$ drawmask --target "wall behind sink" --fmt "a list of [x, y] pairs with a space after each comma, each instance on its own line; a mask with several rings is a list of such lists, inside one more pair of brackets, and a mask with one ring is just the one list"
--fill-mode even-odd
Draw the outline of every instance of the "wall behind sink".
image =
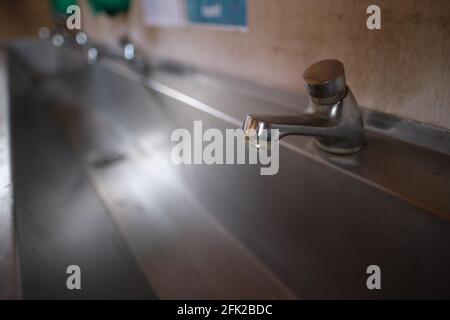
[[48, 1], [38, 0], [0, 0], [0, 39], [11, 38], [22, 38], [35, 37], [37, 34], [40, 27], [50, 25], [51, 18], [50, 9]]

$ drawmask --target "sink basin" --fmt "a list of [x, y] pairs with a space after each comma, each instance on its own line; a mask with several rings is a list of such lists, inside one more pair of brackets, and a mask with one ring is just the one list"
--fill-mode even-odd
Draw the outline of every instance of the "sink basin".
[[[329, 156], [316, 149], [311, 138], [289, 136], [280, 148], [280, 170], [276, 176], [261, 176], [259, 165], [175, 165], [171, 160], [171, 133], [178, 128], [193, 130], [194, 121], [202, 121], [204, 128], [228, 129], [237, 127], [248, 112], [293, 114], [306, 104], [306, 97], [275, 92], [271, 95], [236, 85], [234, 80], [223, 81], [203, 72], [156, 68], [146, 80], [123, 65], [106, 61], [93, 65], [86, 65], [79, 55], [67, 48], [57, 49], [45, 42], [27, 41], [11, 45], [8, 52], [14, 206], [21, 297], [29, 299], [52, 298], [179, 299], [312, 299], [450, 298], [450, 201], [448, 194], [450, 183], [450, 158], [447, 154], [431, 150], [368, 130], [368, 146], [361, 154], [347, 157]], [[67, 290], [67, 269], [70, 265], [80, 266], [82, 273], [82, 290]], [[381, 268], [381, 290], [368, 290], [366, 268], [375, 264]]]

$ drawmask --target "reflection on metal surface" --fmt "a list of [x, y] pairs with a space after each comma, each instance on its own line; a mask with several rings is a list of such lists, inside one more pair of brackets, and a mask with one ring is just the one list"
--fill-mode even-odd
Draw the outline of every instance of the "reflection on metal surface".
[[[148, 87], [171, 98], [176, 100], [189, 106], [197, 109], [228, 122], [234, 125], [239, 126], [241, 125], [241, 121], [238, 119], [230, 116], [224, 112], [222, 112], [186, 94], [184, 94], [159, 82], [152, 79], [153, 78], [149, 78], [144, 80]], [[131, 80], [138, 82], [142, 82], [142, 77], [135, 73], [129, 71], [129, 69], [123, 68], [123, 66], [113, 64], [105, 63], [107, 65], [123, 76]]]
[[428, 124], [420, 123], [410, 120], [401, 118], [396, 116], [374, 111], [364, 110], [364, 116], [366, 127], [373, 131], [383, 135], [404, 141], [432, 150], [438, 151], [450, 155], [450, 132], [443, 128], [438, 128]]

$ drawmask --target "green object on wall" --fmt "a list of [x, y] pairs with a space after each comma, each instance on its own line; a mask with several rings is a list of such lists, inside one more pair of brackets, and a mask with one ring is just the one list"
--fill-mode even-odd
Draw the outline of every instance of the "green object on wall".
[[77, 1], [75, 0], [51, 0], [51, 6], [53, 9], [54, 14], [59, 15], [67, 15], [67, 7], [71, 6], [72, 5], [77, 5]]
[[123, 12], [127, 12], [129, 9], [131, 0], [90, 0], [91, 7], [93, 8], [94, 14], [98, 14], [102, 12], [105, 12], [110, 15], [115, 15]]

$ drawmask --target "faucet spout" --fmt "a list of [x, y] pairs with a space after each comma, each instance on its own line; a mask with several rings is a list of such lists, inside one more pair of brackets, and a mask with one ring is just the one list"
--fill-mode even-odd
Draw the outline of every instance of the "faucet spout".
[[350, 89], [346, 86], [344, 71], [342, 63], [336, 60], [324, 60], [310, 67], [304, 74], [307, 88], [311, 96], [309, 107], [304, 113], [293, 116], [263, 115], [247, 115], [244, 124], [244, 133], [251, 140], [272, 140], [271, 130], [278, 130], [279, 139], [289, 135], [315, 136], [317, 146], [325, 151], [336, 154], [351, 154], [360, 151], [365, 144], [361, 111]]

